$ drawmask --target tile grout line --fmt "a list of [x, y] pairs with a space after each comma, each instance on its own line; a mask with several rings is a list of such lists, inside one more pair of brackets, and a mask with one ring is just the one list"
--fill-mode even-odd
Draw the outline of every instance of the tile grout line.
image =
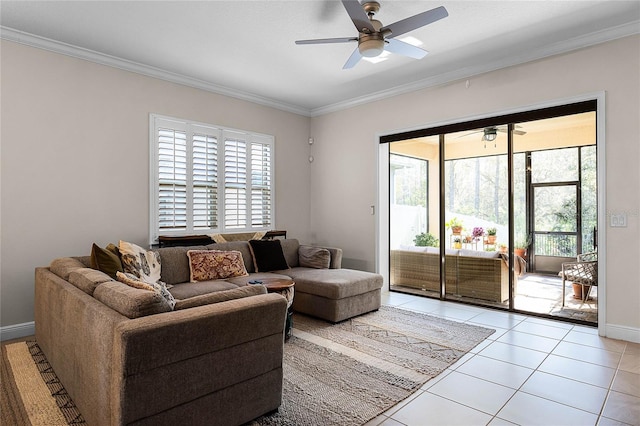
[[[496, 419], [505, 420], [498, 415], [512, 399], [519, 393], [542, 399], [553, 403], [596, 416], [596, 425], [603, 418], [609, 418], [604, 416], [604, 410], [614, 390], [613, 386], [621, 371], [624, 354], [629, 353], [629, 346], [626, 342], [621, 349], [610, 350], [610, 348], [566, 340], [573, 332], [593, 336], [592, 330], [582, 330], [580, 326], [574, 324], [569, 327], [556, 327], [552, 324], [547, 324], [542, 321], [536, 321], [537, 317], [515, 314], [516, 318], [511, 318], [512, 313], [496, 311], [497, 316], [506, 315], [507, 328], [494, 325], [477, 322], [479, 316], [492, 312], [479, 312], [465, 320], [448, 316], [436, 307], [432, 310], [427, 312], [420, 311], [438, 317], [462, 323], [468, 323], [488, 328], [494, 328], [499, 333], [504, 330], [501, 334], [493, 339], [489, 336], [484, 340], [490, 342], [476, 353], [469, 350], [470, 357], [454, 369], [450, 369], [449, 373], [456, 372], [482, 381], [514, 390], [513, 394], [500, 408], [494, 415], [467, 405], [455, 400], [433, 393], [430, 389], [420, 390], [420, 395], [425, 393], [446, 399], [454, 403], [491, 416], [490, 423]], [[607, 391], [597, 414], [559, 401], [537, 395], [523, 390], [525, 384], [529, 382], [536, 372], [571, 381], [580, 384], [593, 386]], [[458, 370], [477, 356], [502, 362], [531, 370], [520, 386], [516, 389], [494, 381], [474, 376]], [[555, 357], [571, 360], [578, 360], [594, 366], [614, 370], [613, 375], [607, 386], [597, 385], [569, 377], [562, 376], [540, 370], [543, 363], [549, 359], [551, 355]], [[482, 355], [481, 352], [495, 342], [515, 347], [546, 354], [543, 359], [534, 369], [511, 362]], [[571, 345], [576, 345], [593, 350], [608, 352], [614, 355], [619, 355], [614, 367], [600, 364], [596, 362], [583, 360], [555, 353], [561, 343], [567, 343]], [[511, 331], [556, 341], [551, 350], [545, 351], [503, 341], [497, 341]], [[528, 331], [516, 330], [517, 326], [525, 323], [566, 330], [561, 339]], [[407, 309], [415, 310], [402, 306], [413, 302], [411, 299], [394, 306]], [[621, 393], [625, 395], [635, 396], [634, 394]], [[398, 421], [389, 416], [389, 420]]]

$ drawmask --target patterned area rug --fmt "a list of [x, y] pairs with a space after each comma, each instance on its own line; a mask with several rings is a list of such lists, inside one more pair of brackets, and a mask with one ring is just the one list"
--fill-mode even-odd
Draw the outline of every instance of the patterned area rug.
[[0, 425], [86, 425], [85, 421], [70, 397], [59, 380], [35, 341], [28, 341], [3, 345], [2, 349], [0, 407]]
[[295, 316], [293, 336], [285, 345], [283, 403], [277, 413], [257, 419], [251, 425], [362, 425], [404, 399], [461, 357], [495, 331], [391, 307], [382, 306], [378, 311], [333, 325], [323, 321], [300, 315]]
[[[337, 324], [333, 324], [301, 315], [295, 315], [293, 335], [285, 344], [283, 402], [277, 413], [262, 417], [250, 423], [252, 426], [275, 425], [362, 425], [404, 399], [430, 379], [437, 375], [494, 332], [490, 329], [460, 323], [396, 308], [383, 306], [380, 310]], [[2, 345], [0, 408], [0, 424], [33, 425], [53, 425], [60, 424], [81, 425], [85, 422], [35, 342], [28, 341]]]

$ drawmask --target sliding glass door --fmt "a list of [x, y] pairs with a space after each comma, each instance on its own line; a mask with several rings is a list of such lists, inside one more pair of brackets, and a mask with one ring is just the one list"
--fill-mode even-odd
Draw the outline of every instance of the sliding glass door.
[[[590, 322], [597, 322], [597, 262], [590, 286], [578, 285], [587, 296], [574, 299], [572, 278], [564, 270], [580, 261], [584, 252], [595, 252], [597, 241], [597, 174], [595, 128], [596, 114], [594, 101], [561, 107], [410, 132], [381, 139], [389, 145], [389, 191], [390, 289], [501, 309], [569, 318]], [[562, 298], [563, 276], [566, 293]]]
[[439, 182], [440, 158], [438, 137], [429, 137], [392, 143], [389, 148], [389, 208], [390, 250], [390, 281], [392, 288], [411, 293], [439, 297], [441, 289], [440, 276], [440, 257]]

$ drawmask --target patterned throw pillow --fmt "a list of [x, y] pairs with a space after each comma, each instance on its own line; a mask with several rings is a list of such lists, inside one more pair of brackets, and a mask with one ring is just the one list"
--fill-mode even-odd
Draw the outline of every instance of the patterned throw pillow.
[[160, 280], [161, 274], [161, 264], [158, 252], [152, 251], [148, 251], [132, 243], [127, 242], [120, 240], [119, 245], [120, 254], [124, 272], [131, 273], [146, 282], [156, 283]]
[[247, 276], [248, 274], [246, 270], [241, 252], [237, 251], [201, 250], [190, 250], [186, 252], [189, 259], [190, 273], [190, 279], [192, 282], [222, 279], [234, 277]]
[[331, 258], [330, 251], [324, 248], [300, 245], [298, 250], [299, 258], [299, 263], [301, 267], [305, 267], [321, 269], [329, 269]]
[[175, 298], [173, 296], [168, 290], [166, 284], [161, 281], [153, 283], [143, 281], [134, 275], [129, 273], [117, 272], [116, 275], [117, 280], [134, 288], [150, 291], [153, 291], [157, 293], [165, 299], [172, 310], [173, 310], [176, 304]]

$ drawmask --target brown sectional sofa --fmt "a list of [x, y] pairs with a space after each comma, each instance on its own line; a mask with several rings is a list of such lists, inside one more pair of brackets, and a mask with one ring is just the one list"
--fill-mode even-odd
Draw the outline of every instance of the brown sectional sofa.
[[[506, 260], [498, 252], [482, 252], [484, 251], [446, 249], [445, 256], [445, 267], [446, 293], [449, 294], [501, 303], [509, 298], [509, 268]], [[409, 287], [439, 292], [440, 286], [439, 266], [440, 262], [439, 248], [433, 247], [413, 247], [400, 250], [392, 250], [390, 262], [391, 266], [390, 280], [392, 285]], [[517, 285], [518, 273], [514, 273], [514, 281]], [[517, 264], [517, 272], [521, 264]]]
[[[282, 378], [283, 336], [287, 302], [279, 294], [267, 294], [264, 286], [246, 284], [253, 280], [269, 277], [291, 277], [296, 281], [294, 309], [332, 321], [339, 321], [380, 307], [381, 276], [365, 272], [341, 269], [341, 249], [331, 249], [331, 266], [326, 270], [299, 267], [297, 239], [282, 240], [283, 252], [291, 269], [255, 274], [248, 243], [241, 241], [194, 247], [174, 247], [158, 249], [162, 265], [161, 280], [174, 286], [169, 290], [177, 301], [174, 310], [168, 310], [161, 296], [153, 292], [130, 287], [89, 266], [89, 256], [55, 259], [49, 267], [35, 268], [35, 313], [36, 339], [62, 382], [88, 423], [98, 425], [241, 424], [279, 408], [282, 396]], [[250, 276], [194, 283], [189, 282], [189, 265], [186, 252], [191, 249], [239, 250]]]

